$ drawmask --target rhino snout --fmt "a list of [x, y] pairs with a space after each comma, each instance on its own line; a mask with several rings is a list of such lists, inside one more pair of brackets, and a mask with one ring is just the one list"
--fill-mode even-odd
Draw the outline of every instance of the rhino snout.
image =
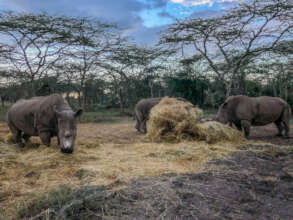
[[73, 148], [61, 148], [61, 152], [64, 153], [72, 154], [71, 153], [73, 152]]
[[74, 141], [70, 140], [66, 139], [68, 140], [64, 140], [61, 145], [61, 152], [66, 153], [72, 153], [74, 148]]

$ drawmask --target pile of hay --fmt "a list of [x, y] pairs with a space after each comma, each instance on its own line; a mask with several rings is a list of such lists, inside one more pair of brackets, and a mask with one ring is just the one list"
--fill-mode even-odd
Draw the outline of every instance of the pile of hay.
[[172, 98], [165, 98], [158, 104], [152, 108], [150, 115], [150, 119], [148, 123], [148, 132], [147, 137], [152, 141], [159, 142], [163, 141], [170, 142], [178, 142], [184, 140], [203, 140], [209, 143], [213, 143], [221, 141], [226, 141], [237, 142], [245, 140], [242, 133], [230, 127], [214, 121], [204, 122], [206, 123], [200, 123], [200, 118], [202, 115], [202, 110], [193, 106], [190, 102], [182, 101]]

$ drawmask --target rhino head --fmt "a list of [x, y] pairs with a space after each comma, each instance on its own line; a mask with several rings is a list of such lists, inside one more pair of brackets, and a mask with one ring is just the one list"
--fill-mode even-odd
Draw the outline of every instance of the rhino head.
[[226, 102], [224, 103], [220, 106], [216, 117], [216, 121], [221, 122], [219, 123], [227, 124], [228, 122], [228, 103]]
[[60, 149], [62, 153], [72, 153], [74, 149], [74, 146], [77, 133], [76, 123], [76, 119], [82, 114], [83, 110], [81, 109], [75, 112], [71, 110], [57, 110], [55, 107], [54, 110], [57, 116], [58, 126], [58, 137], [59, 141]]

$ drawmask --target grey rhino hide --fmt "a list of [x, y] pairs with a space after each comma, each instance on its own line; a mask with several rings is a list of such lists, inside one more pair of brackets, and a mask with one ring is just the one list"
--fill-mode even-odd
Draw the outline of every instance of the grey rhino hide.
[[135, 111], [134, 113], [136, 121], [136, 125], [135, 128], [139, 131], [143, 133], [147, 133], [146, 123], [149, 118], [150, 110], [162, 100], [164, 98], [149, 98], [147, 99], [143, 99], [138, 102], [135, 107]]
[[270, 123], [275, 123], [278, 129], [278, 135], [281, 136], [284, 129], [285, 131], [285, 136], [288, 136], [290, 129], [289, 124], [291, 113], [291, 109], [288, 103], [282, 99], [277, 97], [262, 96], [260, 97], [251, 97], [240, 95], [236, 96], [232, 96], [228, 97], [224, 103], [220, 107], [218, 111], [217, 118], [218, 121], [224, 123], [229, 123], [231, 127], [233, 123], [239, 131], [243, 129], [247, 138], [250, 132], [250, 125], [259, 126], [266, 125]]
[[27, 142], [30, 136], [39, 136], [43, 144], [50, 146], [51, 137], [57, 136], [61, 151], [65, 153], [73, 153], [74, 145], [76, 134], [76, 118], [82, 113], [82, 109], [74, 113], [65, 99], [60, 94], [53, 94], [49, 96], [34, 97], [26, 100], [20, 100], [13, 105], [9, 110], [7, 116], [7, 122], [10, 129], [13, 134], [15, 139], [19, 146], [23, 147], [23, 144], [21, 140], [22, 136]]

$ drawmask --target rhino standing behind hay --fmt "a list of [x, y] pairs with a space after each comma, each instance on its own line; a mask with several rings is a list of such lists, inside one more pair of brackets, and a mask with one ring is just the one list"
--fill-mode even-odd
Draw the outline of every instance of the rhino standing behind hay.
[[143, 133], [147, 133], [146, 123], [149, 118], [150, 110], [162, 100], [161, 96], [160, 98], [149, 98], [140, 100], [136, 105], [135, 108], [134, 117], [135, 115], [136, 123], [135, 128], [139, 131]]
[[245, 135], [248, 138], [250, 131], [250, 125], [259, 126], [266, 125], [270, 123], [275, 123], [278, 129], [278, 136], [282, 136], [282, 133], [285, 128], [285, 137], [288, 137], [290, 128], [289, 124], [291, 113], [291, 109], [288, 103], [281, 98], [264, 96], [254, 98], [241, 95], [236, 96], [232, 96], [228, 97], [224, 103], [220, 106], [217, 117], [217, 121], [224, 123], [229, 123], [231, 126], [233, 122], [239, 131], [240, 130], [244, 129]]
[[48, 146], [50, 145], [51, 137], [57, 136], [61, 151], [64, 153], [72, 153], [74, 148], [74, 144], [76, 136], [76, 118], [82, 114], [82, 110], [81, 109], [76, 112], [73, 111], [65, 99], [60, 94], [54, 94], [47, 96], [34, 97], [26, 100], [23, 99], [16, 102], [9, 110], [7, 114], [7, 122], [17, 144], [22, 148], [24, 145], [21, 139], [22, 138], [27, 142], [31, 136], [39, 136], [43, 144]]

